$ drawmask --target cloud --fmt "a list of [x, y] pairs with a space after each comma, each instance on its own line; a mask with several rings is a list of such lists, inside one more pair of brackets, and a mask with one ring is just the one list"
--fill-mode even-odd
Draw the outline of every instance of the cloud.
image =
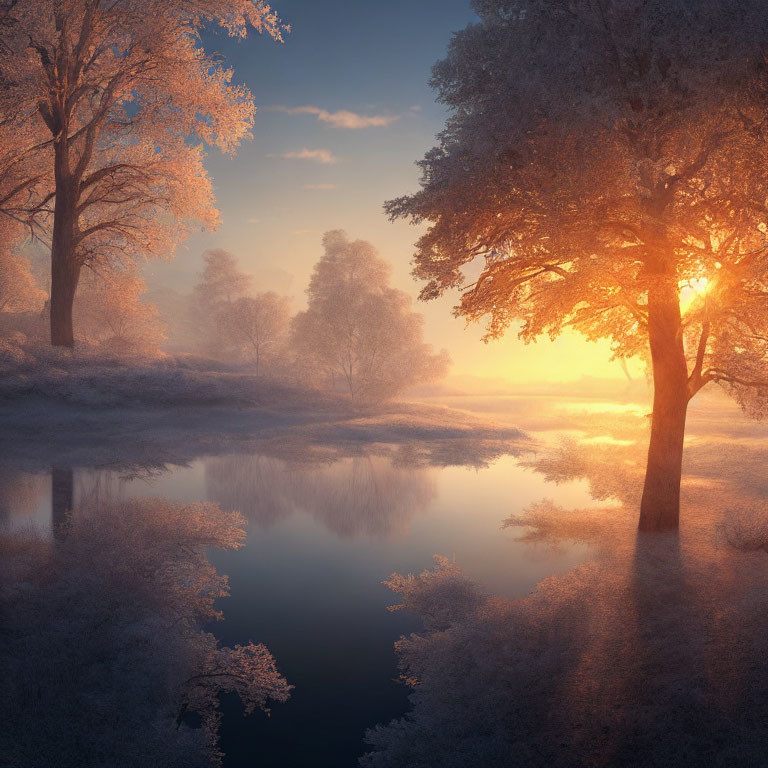
[[251, 217], [247, 219], [247, 223], [250, 224], [256, 224], [260, 223], [260, 219], [255, 217]]
[[335, 189], [338, 185], [329, 183], [327, 184], [307, 184], [303, 185], [303, 189], [307, 190], [318, 191], [325, 191]]
[[296, 107], [290, 107], [280, 105], [268, 108], [274, 111], [279, 111], [288, 114], [307, 114], [316, 116], [319, 121], [327, 123], [339, 128], [355, 130], [373, 127], [386, 127], [398, 120], [399, 115], [363, 115], [347, 110], [340, 110], [333, 112], [314, 106], [309, 105]]
[[422, 109], [421, 105], [416, 105], [409, 107], [409, 111], [412, 112], [420, 112]]
[[288, 152], [279, 154], [267, 154], [266, 156], [270, 158], [290, 159], [313, 160], [325, 164], [337, 163], [338, 159], [330, 150], [324, 149], [314, 149], [302, 148], [301, 150]]

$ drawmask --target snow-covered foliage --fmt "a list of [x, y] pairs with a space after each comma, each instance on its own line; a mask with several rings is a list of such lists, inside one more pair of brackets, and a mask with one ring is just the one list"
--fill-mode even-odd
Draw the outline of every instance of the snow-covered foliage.
[[282, 392], [294, 404], [304, 396], [308, 403], [319, 403], [322, 398], [288, 386], [265, 382], [246, 368], [216, 363], [210, 360], [184, 356], [150, 359], [123, 349], [105, 350], [97, 346], [70, 351], [32, 342], [23, 334], [15, 333], [0, 341], [0, 404], [15, 406], [21, 415], [25, 410], [33, 411], [41, 398], [64, 405], [101, 409], [118, 406], [155, 406], [169, 408], [215, 405], [235, 408], [275, 403], [275, 398]]
[[[4, 219], [0, 219], [0, 313], [39, 312], [42, 308], [45, 294], [36, 283], [28, 260], [22, 256], [14, 252], [13, 246], [14, 232], [9, 230]], [[14, 237], [18, 239], [18, 232]]]
[[[151, 499], [74, 510], [58, 543], [45, 542], [32, 534], [5, 535], [0, 540], [5, 567], [0, 578], [3, 625], [2, 661], [4, 673], [0, 686], [0, 744], [5, 764], [32, 767], [121, 766], [209, 766], [218, 764], [220, 755], [217, 745], [219, 693], [237, 691], [247, 711], [287, 700], [290, 688], [276, 670], [275, 662], [262, 644], [222, 648], [200, 625], [217, 617], [213, 601], [227, 594], [226, 578], [218, 574], [206, 558], [206, 549], [239, 547], [244, 539], [243, 520], [237, 513], [225, 513], [213, 504], [178, 504]], [[196, 727], [186, 714], [196, 713], [203, 727]]]
[[437, 145], [423, 159], [420, 192], [388, 202], [389, 215], [430, 225], [416, 247], [414, 275], [425, 282], [421, 298], [432, 299], [453, 288], [462, 291], [456, 313], [472, 321], [486, 320], [488, 338], [496, 338], [515, 325], [524, 341], [574, 328], [590, 340], [609, 339], [616, 357], [651, 356], [655, 392], [654, 411], [640, 521], [642, 530], [669, 530], [679, 525], [679, 484], [687, 402], [707, 384], [718, 381], [751, 413], [764, 414], [768, 403], [768, 131], [768, 79], [765, 68], [768, 26], [763, 0], [599, 0], [475, 0], [479, 20], [453, 36], [446, 59], [434, 66], [432, 84], [451, 113]]
[[569, 573], [544, 580], [529, 596], [515, 600], [489, 594], [444, 558], [422, 575], [393, 576], [387, 584], [402, 598], [400, 607], [423, 618], [424, 630], [400, 640], [396, 646], [404, 682], [412, 687], [412, 710], [403, 718], [369, 731], [367, 738], [373, 750], [360, 761], [367, 768], [417, 768], [438, 765], [442, 768], [575, 768], [625, 766], [662, 768], [671, 765], [761, 765], [768, 748], [765, 657], [768, 652], [768, 522], [764, 513], [766, 444], [730, 411], [709, 405], [692, 411], [693, 438], [687, 449], [682, 491], [684, 511], [680, 534], [638, 534], [633, 521], [642, 486], [645, 419], [625, 419], [616, 438], [607, 436], [614, 414], [578, 419], [582, 434], [540, 449], [523, 463], [555, 482], [586, 481], [600, 505], [572, 510], [545, 500], [507, 518], [503, 525], [534, 547], [588, 544], [593, 558]]
[[95, 344], [107, 356], [118, 356], [123, 355], [152, 358], [160, 354], [164, 336], [157, 308], [143, 299], [146, 286], [142, 278], [133, 270], [113, 271], [104, 275], [87, 274], [81, 283], [74, 307], [75, 332], [78, 338], [88, 344]]
[[255, 107], [249, 89], [232, 83], [233, 72], [202, 47], [200, 33], [205, 26], [218, 26], [231, 36], [244, 37], [252, 28], [280, 39], [285, 28], [266, 3], [247, 0], [145, 0], [111, 3], [100, 0], [19, 0], [8, 5], [7, 24], [0, 26], [0, 80], [3, 84], [0, 111], [4, 123], [25, 120], [43, 137], [30, 151], [45, 169], [51, 186], [38, 198], [30, 213], [37, 225], [51, 231], [53, 343], [72, 346], [71, 307], [82, 265], [126, 264], [126, 260], [169, 254], [192, 226], [216, 227], [217, 219], [211, 184], [203, 164], [205, 145], [230, 153], [249, 135]]
[[410, 298], [403, 292], [389, 286], [390, 268], [369, 242], [349, 240], [344, 231], [329, 231], [323, 237], [324, 255], [315, 266], [308, 291], [308, 309], [294, 317], [293, 342], [298, 363], [310, 377], [322, 376], [333, 386], [345, 390], [354, 401], [375, 401], [391, 397], [411, 385], [441, 378], [447, 372], [448, 358], [446, 351], [434, 355], [431, 347], [423, 341], [423, 318], [412, 311]]
[[[689, 3], [685, 0], [562, 4], [551, 0], [479, 0], [473, 4], [481, 20], [453, 36], [446, 59], [435, 65], [432, 83], [452, 113], [438, 145], [422, 162], [422, 191], [389, 203], [390, 213], [432, 223], [416, 252], [416, 276], [428, 281], [422, 295], [427, 299], [457, 286], [464, 290], [458, 311], [470, 319], [489, 318], [488, 334], [498, 336], [512, 323], [521, 322], [524, 340], [573, 326], [590, 338], [609, 337], [620, 357], [646, 349], [650, 290], [669, 280], [675, 295], [692, 280], [708, 279], [706, 295], [688, 314], [685, 327], [695, 336], [689, 348], [694, 380], [767, 379], [756, 365], [766, 342], [749, 331], [763, 326], [768, 175], [763, 55], [768, 36], [768, 25], [761, 0]], [[467, 285], [461, 270], [477, 258], [483, 265], [479, 279]], [[697, 343], [703, 337], [704, 359], [697, 365]], [[744, 353], [734, 352], [733, 338], [740, 338]]]
[[290, 300], [271, 291], [253, 292], [253, 279], [240, 270], [236, 258], [230, 253], [220, 248], [203, 253], [204, 269], [189, 301], [187, 309], [192, 346], [202, 353], [218, 360], [250, 364], [256, 373], [274, 376], [286, 373], [290, 357], [288, 338], [290, 327]]

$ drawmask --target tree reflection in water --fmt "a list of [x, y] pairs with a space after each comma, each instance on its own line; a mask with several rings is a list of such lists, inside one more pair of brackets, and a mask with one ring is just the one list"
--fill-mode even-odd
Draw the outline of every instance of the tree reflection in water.
[[405, 533], [414, 517], [427, 509], [437, 494], [435, 468], [450, 466], [484, 467], [503, 455], [515, 455], [530, 450], [531, 444], [516, 431], [514, 440], [487, 436], [481, 432], [471, 437], [462, 432], [437, 439], [414, 439], [401, 443], [361, 443], [357, 440], [333, 442], [307, 440], [305, 436], [283, 436], [278, 440], [263, 440], [246, 453], [212, 456], [205, 459], [206, 490], [209, 499], [228, 509], [241, 511], [249, 520], [266, 530], [298, 511], [305, 512], [341, 538], [353, 539], [365, 536], [377, 539], [389, 539]]
[[596, 431], [580, 441], [569, 439], [527, 463], [554, 483], [583, 477], [603, 506], [566, 511], [546, 499], [504, 522], [528, 542], [556, 546], [579, 540], [593, 546], [594, 559], [568, 574], [547, 579], [528, 597], [514, 601], [486, 594], [447, 560], [419, 576], [393, 576], [388, 585], [403, 598], [400, 607], [422, 617], [426, 631], [399, 640], [396, 648], [404, 679], [412, 687], [412, 711], [404, 718], [369, 731], [367, 738], [373, 750], [360, 761], [365, 768], [453, 767], [704, 766], [761, 765], [768, 759], [768, 610], [768, 514], [765, 510], [765, 468], [768, 458], [763, 441], [714, 434], [687, 446], [681, 534], [646, 535], [636, 533], [636, 515], [642, 478], [644, 440], [602, 440]]
[[[204, 555], [207, 547], [228, 548], [241, 546], [244, 535], [242, 518], [208, 503], [180, 504], [154, 499], [79, 507], [66, 522], [66, 535], [53, 542], [28, 532], [8, 532], [0, 538], [4, 566], [0, 579], [3, 641], [0, 656], [4, 673], [0, 688], [0, 763], [11, 766], [72, 768], [83, 766], [208, 766], [217, 764], [218, 697], [221, 692], [235, 691], [249, 710], [287, 699], [289, 690], [267, 649], [259, 644], [220, 649], [213, 635], [201, 629], [201, 624], [217, 617], [213, 600], [227, 594], [227, 578], [219, 575]], [[60, 470], [53, 481], [70, 488], [71, 484]]]
[[47, 479], [45, 475], [41, 473], [35, 474], [0, 465], [0, 526], [4, 528], [8, 527], [11, 521], [31, 520], [36, 513], [38, 505], [43, 494]]
[[435, 475], [427, 468], [398, 466], [385, 456], [370, 454], [341, 458], [328, 462], [298, 464], [263, 455], [218, 457], [206, 460], [206, 482], [208, 497], [228, 509], [238, 509], [250, 520], [265, 528], [298, 511], [304, 511], [341, 538], [352, 539], [365, 536], [376, 538], [389, 538], [405, 532], [414, 516], [427, 509], [436, 495]]

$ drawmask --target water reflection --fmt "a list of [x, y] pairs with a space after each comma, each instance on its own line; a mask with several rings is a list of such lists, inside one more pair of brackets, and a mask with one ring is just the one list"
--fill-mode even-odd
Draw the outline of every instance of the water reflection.
[[265, 646], [250, 644], [223, 649], [201, 625], [217, 616], [213, 601], [227, 593], [226, 578], [217, 573], [206, 557], [206, 549], [238, 547], [244, 535], [242, 518], [210, 504], [179, 504], [157, 499], [77, 507], [71, 516], [74, 492], [72, 470], [56, 468], [51, 474], [56, 540], [47, 539], [29, 530], [7, 530], [0, 537], [0, 548], [4, 566], [0, 574], [0, 608], [3, 617], [0, 662], [4, 671], [0, 685], [0, 763], [16, 767], [65, 768], [87, 766], [209, 766], [217, 764], [218, 697], [221, 692], [236, 691], [248, 709], [287, 699], [288, 689]]
[[721, 421], [708, 433], [709, 415], [693, 418], [699, 436], [687, 446], [680, 535], [637, 535], [636, 518], [645, 446], [642, 432], [622, 429], [621, 442], [593, 439], [608, 432], [597, 421], [583, 430], [582, 439], [563, 439], [525, 462], [555, 484], [582, 478], [602, 505], [569, 509], [544, 498], [505, 522], [523, 540], [560, 546], [575, 541], [590, 544], [594, 558], [571, 572], [544, 580], [530, 596], [515, 601], [488, 594], [446, 559], [419, 576], [394, 576], [389, 585], [402, 597], [402, 607], [422, 618], [426, 630], [400, 640], [396, 649], [405, 682], [412, 686], [409, 716], [368, 732], [371, 751], [361, 762], [366, 768], [470, 767], [703, 766], [763, 765], [768, 758], [768, 609], [768, 515], [765, 510], [767, 452], [758, 433], [745, 434], [740, 424], [731, 432]]
[[427, 509], [436, 496], [436, 485], [433, 471], [424, 467], [411, 467], [395, 464], [389, 456], [368, 454], [312, 464], [291, 462], [263, 455], [218, 457], [205, 460], [205, 475], [208, 498], [219, 503], [225, 508], [238, 510], [262, 528], [270, 528], [279, 520], [298, 512], [307, 513], [339, 537], [350, 539], [366, 536], [374, 538], [391, 538], [404, 533], [413, 517]]
[[8, 528], [13, 522], [31, 521], [36, 515], [40, 501], [45, 492], [46, 478], [44, 474], [24, 472], [18, 469], [0, 464], [0, 530]]
[[54, 537], [59, 540], [63, 540], [66, 536], [70, 525], [70, 517], [74, 507], [74, 477], [72, 468], [53, 467], [51, 471], [51, 505], [52, 511], [51, 526]]

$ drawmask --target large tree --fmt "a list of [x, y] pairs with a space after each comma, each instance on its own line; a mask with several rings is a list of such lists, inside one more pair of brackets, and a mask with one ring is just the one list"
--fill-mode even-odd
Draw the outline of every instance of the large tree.
[[249, 132], [254, 109], [252, 96], [246, 87], [232, 84], [232, 73], [202, 47], [200, 33], [208, 26], [220, 26], [231, 36], [244, 37], [251, 27], [279, 39], [283, 26], [263, 0], [17, 0], [8, 10], [8, 23], [0, 26], [0, 113], [4, 121], [36, 119], [49, 139], [42, 146], [54, 179], [50, 193], [37, 202], [36, 213], [52, 218], [51, 281], [51, 340], [56, 345], [73, 346], [72, 306], [82, 266], [168, 253], [193, 222], [213, 227], [217, 221], [210, 182], [203, 166], [203, 145], [210, 145], [230, 153]]
[[328, 231], [323, 238], [324, 254], [315, 266], [307, 292], [309, 308], [295, 316], [293, 323], [293, 341], [300, 365], [346, 391], [353, 401], [375, 401], [394, 396], [409, 386], [440, 378], [448, 371], [448, 353], [434, 354], [432, 348], [423, 341], [423, 317], [412, 311], [410, 296], [389, 286], [390, 268], [370, 243], [361, 240], [350, 241], [344, 231]]
[[[748, 409], [762, 410], [768, 390], [768, 240], [768, 85], [767, 81], [768, 17], [763, 0], [474, 0], [479, 20], [454, 36], [446, 58], [434, 67], [432, 83], [451, 113], [438, 144], [422, 161], [422, 190], [388, 203], [388, 213], [430, 223], [415, 256], [415, 276], [427, 281], [421, 296], [427, 300], [455, 287], [463, 291], [456, 313], [473, 320], [487, 317], [489, 338], [499, 335], [516, 323], [525, 342], [572, 326], [590, 339], [609, 338], [617, 358], [650, 352], [654, 385], [652, 426], [640, 520], [641, 530], [677, 529], [679, 519], [679, 495], [686, 411], [689, 400], [708, 382], [719, 382]], [[692, 281], [704, 291], [681, 312], [681, 290]]]

